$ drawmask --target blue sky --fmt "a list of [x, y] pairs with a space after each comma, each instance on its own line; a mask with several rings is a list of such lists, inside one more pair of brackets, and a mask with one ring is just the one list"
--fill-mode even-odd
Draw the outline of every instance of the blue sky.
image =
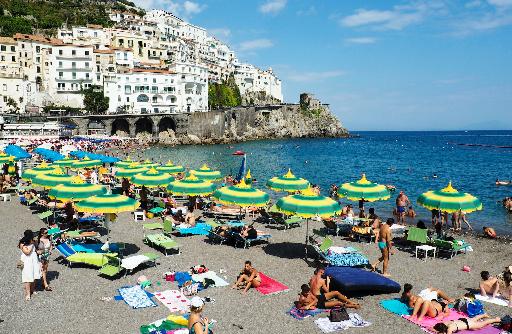
[[201, 1], [137, 0], [136, 3], [147, 9], [156, 8], [172, 11], [194, 24], [207, 28], [237, 51], [239, 58], [263, 68], [272, 67], [283, 82], [283, 93], [287, 102], [297, 102], [300, 91], [312, 92], [325, 103], [330, 103], [332, 111], [339, 117], [344, 125], [352, 130], [433, 130], [456, 129], [512, 129], [512, 0], [483, 0], [377, 1], [335, 0], [325, 1], [287, 0], [237, 1], [219, 0]]

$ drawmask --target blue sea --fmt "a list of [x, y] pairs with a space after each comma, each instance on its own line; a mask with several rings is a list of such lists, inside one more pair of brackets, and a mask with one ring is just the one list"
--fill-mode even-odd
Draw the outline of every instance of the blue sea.
[[[164, 147], [153, 147], [143, 152], [143, 156], [162, 162], [169, 160], [189, 168], [198, 168], [204, 163], [215, 169], [219, 169], [225, 174], [237, 174], [242, 158], [231, 154], [237, 149], [247, 152], [247, 161], [253, 178], [257, 179], [256, 186], [263, 189], [267, 180], [273, 176], [284, 174], [290, 167], [294, 174], [320, 186], [324, 195], [328, 195], [329, 186], [333, 183], [339, 184], [359, 179], [362, 173], [366, 173], [368, 179], [378, 183], [396, 185], [397, 192], [403, 189], [415, 205], [417, 196], [426, 191], [443, 188], [451, 180], [454, 187], [460, 191], [468, 192], [480, 198], [484, 206], [484, 210], [467, 215], [474, 227], [491, 226], [501, 233], [512, 234], [512, 215], [506, 213], [500, 202], [505, 196], [512, 196], [512, 186], [495, 186], [495, 179], [512, 180], [512, 131], [458, 131], [454, 132], [358, 132], [359, 137], [344, 139], [294, 139], [255, 141], [226, 145]], [[387, 201], [372, 203], [381, 217], [391, 216], [394, 202], [393, 198]], [[420, 218], [429, 221], [431, 213], [417, 205], [414, 206]], [[274, 199], [282, 195], [268, 191]]]

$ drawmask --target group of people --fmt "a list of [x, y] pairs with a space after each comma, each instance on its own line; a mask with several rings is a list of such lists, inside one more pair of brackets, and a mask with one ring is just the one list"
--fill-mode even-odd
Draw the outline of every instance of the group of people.
[[41, 280], [43, 290], [48, 291], [53, 291], [49, 284], [47, 275], [49, 259], [51, 252], [53, 248], [52, 243], [46, 228], [41, 228], [36, 237], [32, 230], [26, 230], [23, 235], [18, 244], [21, 253], [17, 267], [21, 269], [22, 281], [24, 287], [25, 297], [26, 300], [30, 300], [32, 295], [36, 293], [36, 281]]

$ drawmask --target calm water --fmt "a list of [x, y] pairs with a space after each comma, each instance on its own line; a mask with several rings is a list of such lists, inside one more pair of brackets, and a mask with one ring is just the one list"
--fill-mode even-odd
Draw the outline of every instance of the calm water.
[[[508, 215], [498, 202], [506, 196], [512, 196], [512, 187], [498, 187], [494, 185], [495, 179], [512, 180], [512, 148], [480, 147], [459, 146], [454, 143], [512, 146], [512, 131], [471, 131], [469, 132], [360, 132], [361, 138], [343, 139], [301, 139], [258, 141], [227, 145], [197, 146], [184, 146], [172, 148], [154, 147], [144, 152], [144, 156], [160, 161], [172, 160], [189, 168], [199, 168], [205, 161], [213, 168], [236, 175], [240, 165], [241, 158], [230, 154], [236, 150], [244, 150], [247, 154], [249, 167], [253, 177], [260, 181], [258, 187], [263, 188], [267, 178], [285, 173], [290, 167], [297, 176], [303, 177], [320, 186], [324, 195], [327, 195], [329, 185], [334, 182], [338, 184], [359, 178], [361, 173], [365, 172], [370, 180], [385, 184], [393, 184], [400, 190], [404, 190], [413, 203], [423, 191], [442, 188], [451, 180], [457, 190], [468, 192], [480, 198], [484, 205], [484, 210], [470, 214], [468, 218], [477, 227], [488, 225], [508, 234], [512, 234], [512, 215]], [[381, 216], [390, 215], [394, 203], [393, 199], [372, 204]], [[426, 210], [414, 205], [421, 218], [429, 219], [430, 213]], [[432, 174], [437, 174], [438, 178], [432, 178]]]

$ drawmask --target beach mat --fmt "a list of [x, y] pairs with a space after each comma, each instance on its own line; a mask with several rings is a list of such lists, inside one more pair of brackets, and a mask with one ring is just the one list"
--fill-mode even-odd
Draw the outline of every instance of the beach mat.
[[178, 290], [166, 290], [161, 292], [154, 292], [154, 296], [172, 312], [188, 312], [190, 307], [190, 300], [186, 297]]
[[[403, 318], [419, 326], [426, 332], [432, 334], [437, 334], [435, 330], [433, 330], [433, 326], [438, 323], [441, 322], [456, 320], [460, 318], [467, 318], [467, 315], [461, 312], [459, 312], [453, 309], [450, 309], [450, 314], [442, 319], [426, 317], [420, 322], [416, 319], [413, 319], [409, 316], [403, 316]], [[462, 334], [500, 334], [501, 330], [490, 325], [478, 330], [463, 330], [456, 332]]]
[[130, 306], [135, 309], [150, 307], [156, 307], [157, 305], [148, 295], [146, 291], [142, 289], [139, 285], [128, 287], [123, 287], [118, 289], [120, 295], [126, 303]]
[[299, 309], [295, 306], [294, 306], [286, 313], [288, 314], [294, 318], [298, 320], [302, 320], [309, 317], [314, 316], [321, 313], [328, 312], [329, 312], [329, 310], [321, 309], [305, 310]]
[[331, 322], [328, 317], [324, 317], [314, 320], [315, 323], [323, 333], [332, 333], [347, 329], [356, 327], [359, 328], [366, 327], [371, 325], [371, 323], [366, 321], [360, 316], [356, 313], [350, 313], [349, 316], [349, 320], [338, 322]]
[[287, 286], [267, 276], [261, 272], [259, 273], [261, 280], [261, 285], [257, 288], [256, 289], [261, 293], [264, 295], [276, 294], [284, 291], [288, 291], [289, 289]]
[[379, 274], [362, 269], [349, 267], [328, 267], [325, 271], [326, 275], [332, 278], [331, 283], [335, 289], [346, 295], [366, 295], [388, 293], [396, 293], [400, 292], [401, 288], [400, 284], [390, 279]]
[[380, 305], [385, 309], [390, 312], [400, 316], [405, 315], [409, 315], [411, 314], [413, 309], [409, 307], [397, 298], [396, 299], [392, 299], [384, 300], [380, 301]]
[[200, 274], [196, 274], [192, 275], [192, 280], [195, 282], [203, 283], [206, 278], [213, 280], [215, 283], [214, 287], [224, 287], [229, 285], [229, 283], [227, 282], [222, 278], [217, 275], [216, 272], [212, 271], [208, 271], [208, 272]]
[[488, 296], [485, 297], [479, 294], [476, 294], [475, 297], [479, 300], [485, 302], [507, 307], [509, 302], [500, 296], [498, 296], [495, 298]]
[[183, 236], [192, 235], [208, 235], [210, 230], [211, 230], [211, 226], [205, 223], [197, 223], [196, 226], [192, 227], [184, 228], [176, 228], [176, 232], [177, 232]]

